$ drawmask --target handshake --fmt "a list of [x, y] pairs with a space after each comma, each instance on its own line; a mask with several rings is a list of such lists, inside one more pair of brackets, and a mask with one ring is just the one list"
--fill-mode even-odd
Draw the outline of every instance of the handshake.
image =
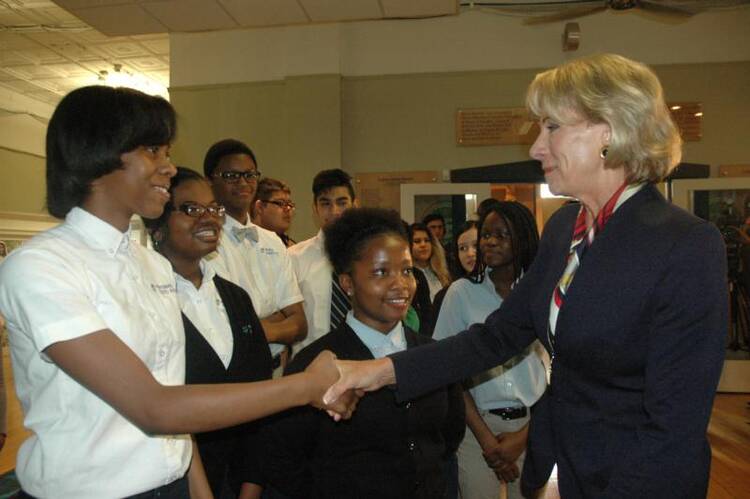
[[353, 414], [360, 399], [366, 392], [375, 391], [387, 385], [395, 383], [395, 373], [392, 362], [388, 357], [364, 361], [350, 361], [340, 360], [331, 352], [326, 350], [320, 353], [305, 369], [304, 374], [308, 379], [309, 404], [319, 409], [324, 410], [335, 420], [349, 419]]

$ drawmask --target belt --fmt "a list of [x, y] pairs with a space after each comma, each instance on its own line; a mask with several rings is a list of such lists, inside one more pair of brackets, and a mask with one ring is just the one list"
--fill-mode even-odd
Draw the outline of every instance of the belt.
[[280, 367], [281, 363], [281, 353], [278, 354], [272, 358], [272, 369], [276, 369]]
[[520, 407], [510, 407], [494, 409], [487, 411], [492, 414], [500, 417], [504, 420], [512, 420], [521, 418], [526, 416], [528, 411], [524, 405]]

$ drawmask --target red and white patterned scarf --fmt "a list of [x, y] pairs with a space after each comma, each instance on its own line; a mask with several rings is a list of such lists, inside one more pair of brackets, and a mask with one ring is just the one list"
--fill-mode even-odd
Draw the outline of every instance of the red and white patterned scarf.
[[549, 331], [554, 337], [559, 312], [565, 300], [566, 293], [570, 286], [577, 270], [581, 264], [584, 254], [593, 242], [597, 234], [601, 232], [616, 210], [628, 199], [640, 190], [645, 184], [634, 184], [629, 186], [626, 182], [616, 191], [599, 212], [591, 227], [586, 227], [586, 210], [582, 204], [573, 229], [573, 235], [566, 267], [557, 285], [554, 290], [550, 306], [549, 325]]

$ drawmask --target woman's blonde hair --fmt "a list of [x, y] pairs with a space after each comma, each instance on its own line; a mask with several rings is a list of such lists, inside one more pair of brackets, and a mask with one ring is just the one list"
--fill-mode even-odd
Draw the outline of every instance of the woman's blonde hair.
[[557, 67], [538, 74], [529, 87], [526, 101], [529, 111], [538, 118], [549, 118], [560, 123], [570, 123], [573, 117], [582, 117], [593, 123], [606, 123], [612, 129], [604, 166], [610, 168], [624, 167], [629, 182], [658, 182], [668, 175], [680, 160], [682, 140], [665, 102], [661, 85], [653, 71], [644, 64], [613, 54], [600, 54], [569, 61]]

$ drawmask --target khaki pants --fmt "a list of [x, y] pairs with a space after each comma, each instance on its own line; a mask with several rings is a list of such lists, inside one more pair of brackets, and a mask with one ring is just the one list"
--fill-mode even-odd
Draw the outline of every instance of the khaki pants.
[[[461, 444], [457, 453], [459, 470], [459, 494], [461, 499], [496, 499], [501, 498], [522, 499], [520, 488], [520, 478], [513, 483], [505, 484], [500, 482], [493, 471], [487, 464], [483, 456], [481, 447], [471, 431], [467, 428], [465, 437]], [[504, 420], [499, 416], [480, 410], [480, 414], [490, 429], [494, 434], [519, 431], [529, 420], [529, 416], [512, 420]], [[525, 453], [522, 453], [517, 462], [519, 470], [521, 470]]]

